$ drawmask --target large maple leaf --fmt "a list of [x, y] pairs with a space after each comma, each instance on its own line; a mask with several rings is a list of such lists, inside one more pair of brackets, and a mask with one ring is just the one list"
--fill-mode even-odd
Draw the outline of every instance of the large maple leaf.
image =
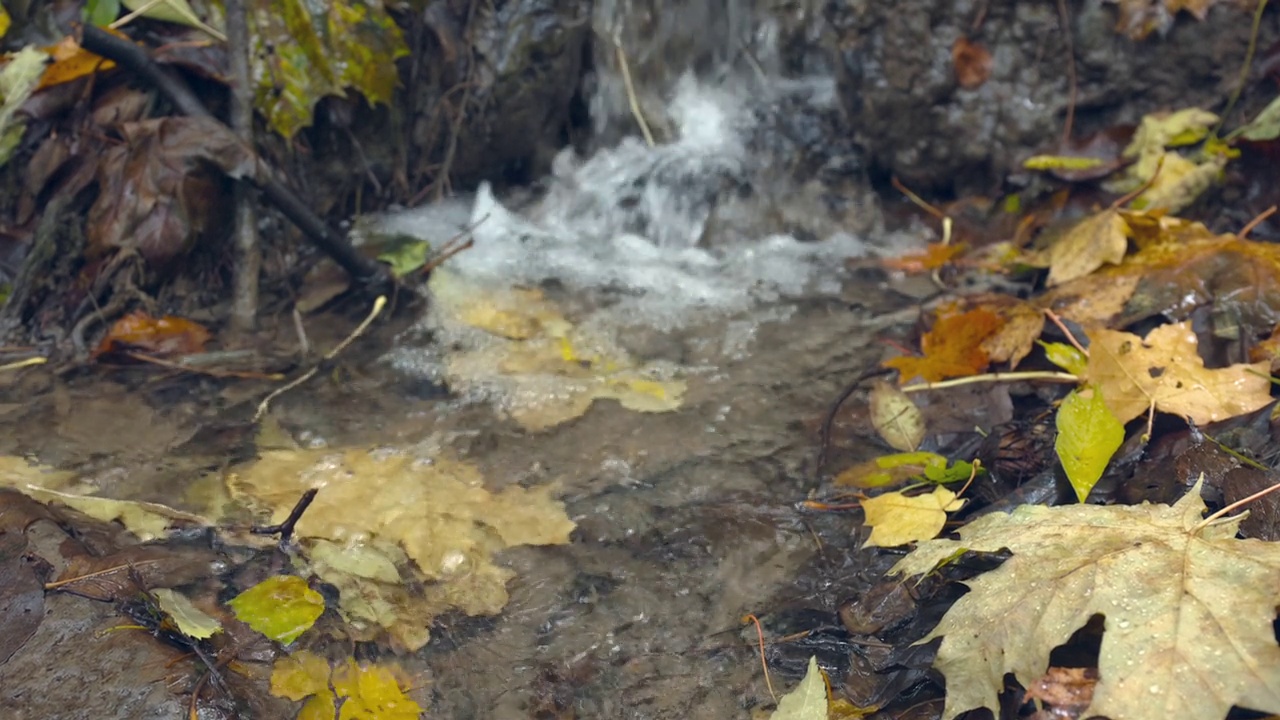
[[1223, 718], [1233, 704], [1270, 713], [1280, 712], [1280, 652], [1272, 625], [1280, 595], [1280, 543], [1235, 539], [1240, 516], [1200, 527], [1204, 506], [1197, 487], [1175, 505], [1045, 507], [1024, 505], [1009, 514], [991, 513], [960, 529], [961, 540], [925, 541], [892, 569], [891, 573], [924, 574], [960, 550], [987, 551], [1010, 550], [1013, 556], [999, 567], [968, 582], [971, 591], [956, 602], [925, 641], [943, 637], [935, 663], [948, 682], [944, 719], [981, 706], [999, 712], [997, 696], [1009, 671], [1026, 687], [1047, 671], [1050, 652], [1096, 615], [1106, 616], [1099, 658], [1100, 680], [1091, 706], [1079, 717], [1104, 716], [1119, 720], [1186, 718]]

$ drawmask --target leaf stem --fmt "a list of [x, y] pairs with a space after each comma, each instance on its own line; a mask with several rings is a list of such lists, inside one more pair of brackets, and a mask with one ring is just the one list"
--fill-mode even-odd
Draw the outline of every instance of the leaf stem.
[[982, 383], [1013, 382], [1027, 380], [1039, 380], [1053, 382], [1076, 383], [1080, 382], [1080, 378], [1076, 375], [1064, 372], [1048, 371], [1024, 371], [1022, 372], [998, 372], [934, 382], [926, 382], [907, 385], [900, 388], [902, 392], [907, 393], [950, 388], [971, 384]]

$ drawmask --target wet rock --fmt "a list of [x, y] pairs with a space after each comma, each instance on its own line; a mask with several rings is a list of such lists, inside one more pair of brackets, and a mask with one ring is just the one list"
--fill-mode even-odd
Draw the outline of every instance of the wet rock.
[[[898, 175], [912, 187], [979, 194], [1000, 183], [1029, 154], [1050, 149], [1061, 135], [1070, 96], [1066, 42], [1055, 3], [992, 3], [976, 0], [922, 0], [895, 4], [862, 0], [832, 0], [826, 10], [835, 34], [840, 97], [850, 124], [867, 149], [872, 164], [882, 173]], [[1068, 4], [1078, 86], [1074, 135], [1081, 135], [1116, 123], [1133, 122], [1151, 111], [1196, 106], [1207, 107], [1225, 99], [1239, 73], [1252, 26], [1246, 13], [1225, 3], [1215, 6], [1204, 23], [1181, 14], [1164, 38], [1155, 34], [1140, 42], [1116, 32], [1116, 5], [1093, 1]], [[987, 47], [993, 57], [991, 78], [977, 88], [965, 89], [958, 83], [950, 54], [954, 42], [963, 37]], [[1267, 18], [1260, 33], [1259, 47], [1268, 47], [1279, 35], [1274, 18]]]

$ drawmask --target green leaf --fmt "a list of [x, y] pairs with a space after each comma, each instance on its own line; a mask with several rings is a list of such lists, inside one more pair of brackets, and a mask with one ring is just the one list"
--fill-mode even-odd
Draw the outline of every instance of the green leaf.
[[936, 484], [945, 484], [966, 481], [973, 475], [973, 465], [965, 461], [956, 461], [948, 466], [944, 460], [943, 464], [931, 463], [926, 465], [924, 469], [924, 475], [926, 479]]
[[1056, 421], [1058, 433], [1055, 448], [1070, 483], [1075, 490], [1080, 502], [1084, 502], [1092, 488], [1101, 477], [1111, 458], [1124, 441], [1124, 427], [1105, 404], [1098, 388], [1074, 389], [1063, 402], [1057, 414]]
[[1023, 162], [1024, 169], [1037, 170], [1086, 170], [1095, 168], [1103, 165], [1104, 161], [1097, 158], [1070, 156], [1044, 155], [1036, 155]]
[[402, 278], [420, 269], [425, 265], [430, 248], [430, 242], [407, 235], [395, 235], [387, 239], [380, 249], [378, 260], [388, 263], [391, 267], [392, 273], [396, 278]]
[[357, 90], [372, 104], [390, 101], [399, 79], [395, 59], [409, 54], [402, 33], [378, 0], [337, 0], [326, 4], [328, 12], [313, 12], [306, 0], [254, 0], [250, 8], [250, 22], [255, 44], [252, 73], [257, 84], [255, 104], [276, 131], [288, 139], [312, 122], [314, 106], [322, 98], [329, 95], [344, 96], [346, 87]]
[[110, 24], [119, 16], [120, 8], [120, 0], [89, 0], [83, 10], [83, 16], [86, 22], [95, 26], [104, 27]]
[[308, 586], [306, 581], [298, 576], [284, 575], [271, 577], [242, 593], [228, 603], [238, 619], [270, 638], [285, 644], [290, 643], [311, 627], [324, 611], [325, 605], [323, 597]]
[[1088, 364], [1088, 357], [1073, 346], [1065, 343], [1052, 342], [1048, 343], [1036, 340], [1045, 349], [1046, 359], [1070, 373], [1077, 375], [1083, 374]]
[[1263, 141], [1272, 140], [1280, 136], [1280, 96], [1271, 101], [1251, 122], [1231, 133], [1231, 138], [1240, 137], [1252, 141]]
[[815, 657], [811, 656], [806, 675], [797, 688], [780, 699], [777, 710], [771, 715], [771, 720], [828, 720], [828, 701], [825, 683]]
[[151, 591], [158, 605], [174, 622], [182, 633], [192, 638], [205, 639], [222, 630], [220, 622], [195, 606], [187, 597], [169, 588], [161, 588]]

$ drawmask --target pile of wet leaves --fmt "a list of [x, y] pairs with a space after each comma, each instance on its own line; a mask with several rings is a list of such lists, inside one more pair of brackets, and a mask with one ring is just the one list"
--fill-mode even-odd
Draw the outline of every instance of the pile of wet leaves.
[[[943, 291], [926, 303], [915, 331], [892, 341], [891, 355], [848, 388], [827, 419], [823, 442], [832, 442], [832, 427], [878, 439], [887, 454], [831, 468], [830, 487], [806, 506], [819, 511], [859, 510], [867, 529], [864, 547], [907, 548], [886, 567], [883, 582], [847, 603], [840, 614], [849, 659], [818, 663], [832, 670], [832, 694], [818, 693], [808, 714], [774, 714], [790, 718], [850, 717], [879, 710], [887, 717], [966, 717], [985, 709], [998, 717], [1073, 718], [1246, 717], [1239, 712], [1280, 712], [1280, 652], [1274, 627], [1280, 580], [1280, 484], [1275, 376], [1280, 366], [1280, 246], [1247, 237], [1255, 222], [1235, 233], [1219, 233], [1173, 212], [1189, 206], [1229, 159], [1218, 149], [1200, 147], [1194, 160], [1173, 149], [1175, 134], [1206, 139], [1217, 116], [1198, 110], [1148, 117], [1124, 153], [1127, 160], [1102, 173], [1120, 194], [1108, 205], [1038, 229], [1024, 223], [1013, 239], [971, 246], [948, 235], [924, 252], [883, 263], [897, 273], [932, 275]], [[945, 283], [973, 270], [1004, 275], [1006, 291], [957, 292]], [[952, 221], [945, 211], [933, 209], [949, 233]], [[795, 692], [814, 696], [808, 679]]]

